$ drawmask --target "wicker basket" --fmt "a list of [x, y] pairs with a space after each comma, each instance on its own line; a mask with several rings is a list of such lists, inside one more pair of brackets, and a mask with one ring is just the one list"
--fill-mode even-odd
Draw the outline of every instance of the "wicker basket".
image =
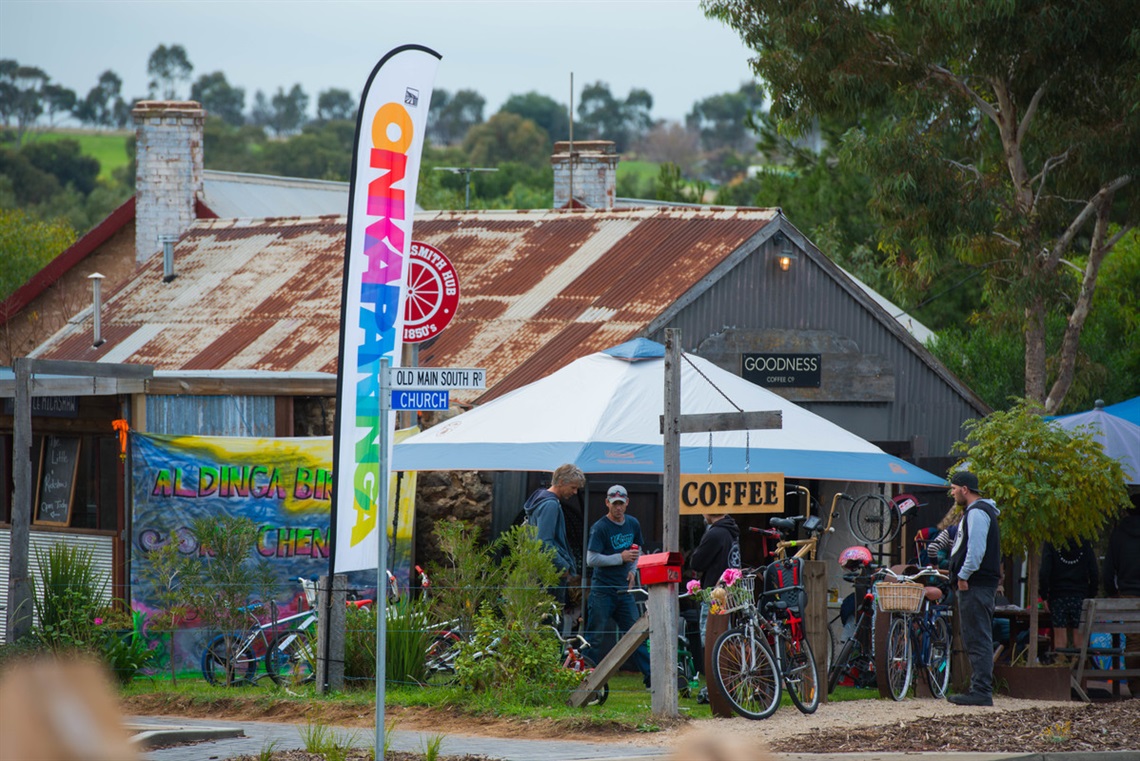
[[732, 608], [736, 608], [753, 602], [755, 598], [754, 590], [755, 588], [755, 575], [745, 575], [738, 579], [733, 585], [728, 587], [728, 599]]
[[875, 583], [875, 593], [878, 609], [884, 612], [915, 612], [920, 609], [924, 598], [925, 588], [922, 584], [907, 582], [894, 583], [884, 582]]

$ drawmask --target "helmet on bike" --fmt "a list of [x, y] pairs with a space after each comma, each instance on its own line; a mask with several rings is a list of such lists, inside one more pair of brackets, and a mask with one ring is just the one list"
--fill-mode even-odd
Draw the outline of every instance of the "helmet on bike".
[[860, 545], [857, 545], [846, 548], [839, 556], [838, 561], [841, 566], [849, 570], [853, 570], [859, 566], [869, 566], [872, 562], [872, 555], [869, 549]]

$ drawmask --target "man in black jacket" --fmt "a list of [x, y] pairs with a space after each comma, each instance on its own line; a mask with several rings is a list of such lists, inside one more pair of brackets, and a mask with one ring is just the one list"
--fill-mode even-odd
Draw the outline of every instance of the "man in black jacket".
[[951, 552], [950, 567], [952, 577], [957, 580], [958, 599], [962, 635], [972, 669], [969, 693], [951, 695], [947, 700], [958, 705], [993, 706], [993, 642], [992, 631], [996, 594], [1001, 572], [1000, 530], [998, 524], [999, 511], [992, 500], [982, 499], [977, 476], [969, 471], [958, 471], [951, 476], [951, 494], [956, 504], [965, 507]]
[[[712, 589], [719, 581], [726, 568], [740, 568], [739, 528], [730, 514], [705, 514], [704, 518], [707, 528], [699, 543], [690, 556], [689, 565], [692, 570], [701, 574], [700, 584], [703, 589]], [[708, 602], [702, 602], [700, 618], [700, 632], [703, 646], [710, 606]]]

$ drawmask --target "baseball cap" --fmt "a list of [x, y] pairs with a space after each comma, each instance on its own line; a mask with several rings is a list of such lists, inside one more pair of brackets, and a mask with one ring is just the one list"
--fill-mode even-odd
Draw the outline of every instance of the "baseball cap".
[[628, 494], [624, 486], [619, 485], [615, 485], [610, 487], [607, 493], [607, 501], [611, 500], [624, 502], [628, 503]]
[[950, 480], [952, 485], [963, 486], [975, 493], [980, 493], [979, 483], [976, 475], [968, 471], [957, 471], [952, 476]]

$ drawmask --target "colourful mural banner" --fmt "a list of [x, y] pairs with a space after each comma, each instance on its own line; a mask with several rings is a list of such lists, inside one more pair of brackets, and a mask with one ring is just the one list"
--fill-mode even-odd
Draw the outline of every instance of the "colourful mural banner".
[[[150, 581], [148, 553], [174, 540], [184, 555], [195, 556], [202, 553], [191, 529], [196, 518], [223, 515], [250, 518], [258, 527], [258, 539], [254, 552], [273, 569], [282, 616], [296, 612], [305, 605], [296, 577], [308, 578], [329, 573], [330, 513], [334, 485], [331, 438], [251, 438], [157, 435], [131, 432], [133, 502], [131, 568], [132, 607], [147, 614], [157, 613], [159, 607]], [[414, 525], [415, 473], [398, 481], [394, 473], [389, 490], [389, 567], [397, 577], [402, 594], [407, 590], [411, 575]], [[350, 574], [349, 586], [371, 596], [375, 589], [375, 573]], [[197, 657], [198, 644], [188, 643], [186, 657]], [[413, 428], [396, 432], [397, 441], [418, 431]]]
[[420, 45], [406, 45], [390, 51], [374, 68], [364, 88], [358, 112], [350, 190], [343, 285], [334, 458], [337, 468], [332, 525], [332, 563], [336, 573], [377, 568], [380, 523], [382, 519], [380, 487], [390, 470], [391, 438], [380, 434], [394, 428], [395, 417], [381, 401], [380, 374], [382, 359], [392, 367], [400, 366], [407, 284], [405, 262], [409, 258], [419, 165], [433, 83], [440, 55]]

